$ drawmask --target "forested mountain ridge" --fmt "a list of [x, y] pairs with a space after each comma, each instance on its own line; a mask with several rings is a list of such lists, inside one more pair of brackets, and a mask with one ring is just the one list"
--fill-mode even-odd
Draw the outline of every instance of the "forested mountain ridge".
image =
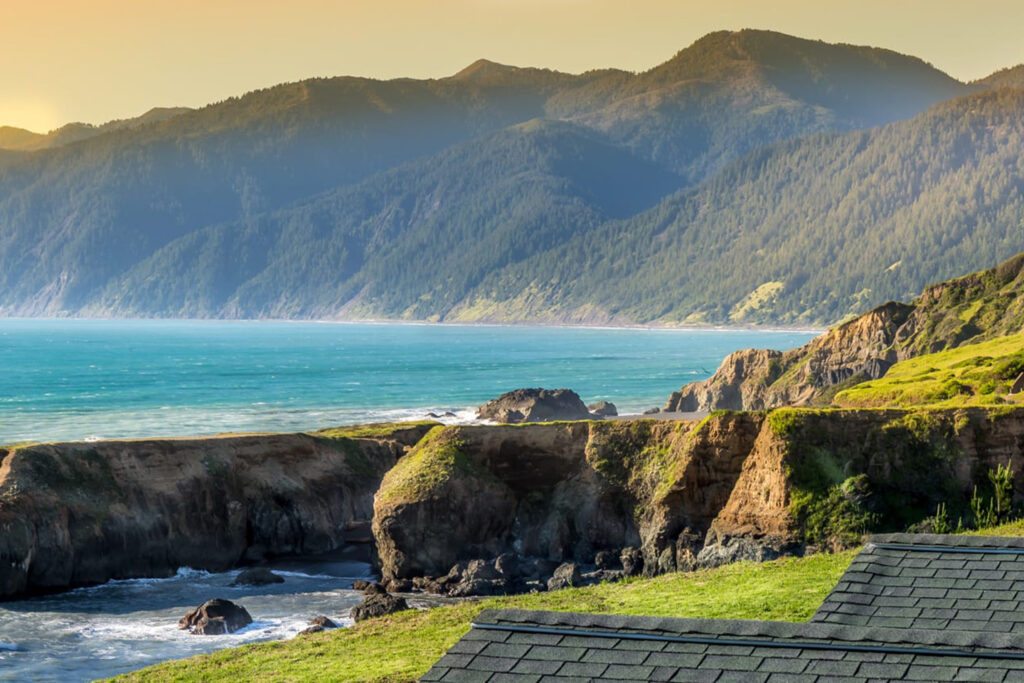
[[[735, 163], [701, 187], [670, 198], [636, 217], [611, 223], [487, 279], [469, 308], [480, 310], [483, 303], [492, 319], [542, 317], [571, 319], [581, 311], [600, 311], [602, 320], [678, 324], [723, 323], [828, 324], [890, 299], [909, 299], [925, 284], [999, 261], [1024, 249], [1024, 161], [1019, 152], [1024, 144], [1024, 90], [1003, 90], [975, 94], [937, 105], [917, 118], [866, 131], [812, 136], [766, 147]], [[532, 291], [530, 308], [523, 310], [521, 292]]]
[[790, 284], [765, 296], [780, 305], [764, 307], [759, 294], [735, 316], [746, 281], [710, 282], [732, 302], [693, 301], [679, 277], [657, 284], [670, 257], [659, 249], [671, 232], [658, 228], [694, 209], [693, 196], [721, 199], [758, 154], [779, 155], [773, 144], [817, 133], [835, 146], [828, 134], [906, 118], [939, 101], [982, 87], [957, 82], [920, 60], [884, 50], [803, 40], [763, 30], [712, 33], [648, 72], [594, 71], [579, 75], [506, 66], [481, 60], [449, 78], [430, 80], [316, 79], [269, 88], [192, 111], [111, 129], [86, 139], [37, 151], [0, 151], [0, 315], [91, 315], [399, 318], [441, 320], [527, 320], [655, 322], [815, 322], [845, 311], [848, 303], [795, 307]]

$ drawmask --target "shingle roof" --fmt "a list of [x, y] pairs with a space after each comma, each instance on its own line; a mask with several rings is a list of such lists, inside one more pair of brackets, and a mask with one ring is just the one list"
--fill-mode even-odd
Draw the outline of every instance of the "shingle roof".
[[1007, 538], [898, 534], [872, 536], [811, 620], [817, 622], [899, 628], [954, 629], [977, 631], [1024, 633], [1024, 538]]
[[632, 617], [510, 610], [481, 612], [470, 631], [421, 679], [428, 681], [561, 681], [584, 680], [736, 681], [810, 681], [929, 680], [1024, 681], [1024, 634], [866, 627], [819, 622], [797, 624], [780, 622]]

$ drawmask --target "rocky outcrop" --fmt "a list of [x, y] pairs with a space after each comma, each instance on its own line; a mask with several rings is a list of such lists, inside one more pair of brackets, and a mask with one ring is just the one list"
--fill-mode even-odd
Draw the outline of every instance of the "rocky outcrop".
[[701, 422], [643, 420], [521, 426], [468, 426], [436, 428], [386, 476], [375, 500], [374, 531], [385, 581], [449, 595], [496, 594], [578, 585], [643, 573], [648, 575], [713, 566], [740, 560], [762, 560], [805, 552], [807, 548], [838, 548], [857, 542], [865, 532], [903, 529], [933, 514], [938, 503], [964, 510], [975, 483], [985, 485], [988, 470], [1006, 462], [1018, 473], [1024, 471], [1024, 410], [854, 411], [782, 409], [768, 413], [714, 413]]
[[477, 418], [504, 424], [528, 422], [538, 422], [588, 419], [592, 417], [586, 406], [575, 392], [569, 389], [550, 390], [538, 388], [514, 390], [488, 402], [479, 408], [477, 414]]
[[298, 635], [308, 635], [321, 632], [328, 630], [339, 628], [337, 623], [323, 615], [312, 618], [308, 623], [307, 627], [298, 633]]
[[615, 404], [607, 401], [600, 401], [594, 404], [590, 404], [586, 407], [592, 415], [600, 417], [610, 417], [618, 415]]
[[204, 603], [191, 611], [179, 621], [179, 629], [190, 631], [193, 635], [223, 635], [232, 633], [251, 624], [253, 620], [248, 612], [244, 607], [223, 599], [215, 598]]
[[343, 546], [346, 525], [371, 518], [373, 496], [384, 474], [429, 427], [420, 427], [372, 438], [299, 434], [37, 445], [0, 450], [0, 599], [99, 583], [112, 579], [171, 576], [182, 566], [221, 572], [269, 556], [330, 551]]
[[358, 622], [410, 609], [405, 599], [386, 592], [370, 594], [366, 596], [362, 602], [351, 610], [351, 617]]
[[1024, 253], [992, 269], [926, 288], [912, 304], [890, 302], [833, 329], [797, 349], [785, 352], [751, 349], [729, 354], [711, 378], [687, 385], [670, 396], [663, 410], [671, 412], [685, 412], [719, 410], [754, 410], [793, 405], [827, 404], [837, 391], [857, 383], [882, 377], [894, 363], [905, 359], [1024, 330]]

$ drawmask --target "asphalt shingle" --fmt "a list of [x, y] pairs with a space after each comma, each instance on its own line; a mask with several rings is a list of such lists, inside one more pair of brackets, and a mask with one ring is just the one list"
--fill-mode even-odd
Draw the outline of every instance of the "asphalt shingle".
[[894, 534], [872, 537], [809, 623], [798, 624], [760, 621], [676, 619], [490, 609], [480, 614], [470, 631], [422, 679], [429, 681], [555, 681], [562, 683], [579, 680], [738, 681], [753, 683], [760, 681], [847, 681], [851, 683], [900, 680], [1024, 681], [1024, 539]]

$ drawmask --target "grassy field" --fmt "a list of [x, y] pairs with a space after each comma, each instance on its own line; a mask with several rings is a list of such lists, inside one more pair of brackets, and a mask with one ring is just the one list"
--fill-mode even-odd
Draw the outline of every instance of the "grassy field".
[[1024, 335], [1013, 335], [902, 361], [896, 364], [880, 379], [856, 385], [836, 395], [833, 403], [845, 408], [898, 407], [930, 406], [939, 407], [958, 407], [980, 405], [999, 405], [1018, 402], [1020, 396], [1007, 396], [1011, 384], [1024, 369]]

